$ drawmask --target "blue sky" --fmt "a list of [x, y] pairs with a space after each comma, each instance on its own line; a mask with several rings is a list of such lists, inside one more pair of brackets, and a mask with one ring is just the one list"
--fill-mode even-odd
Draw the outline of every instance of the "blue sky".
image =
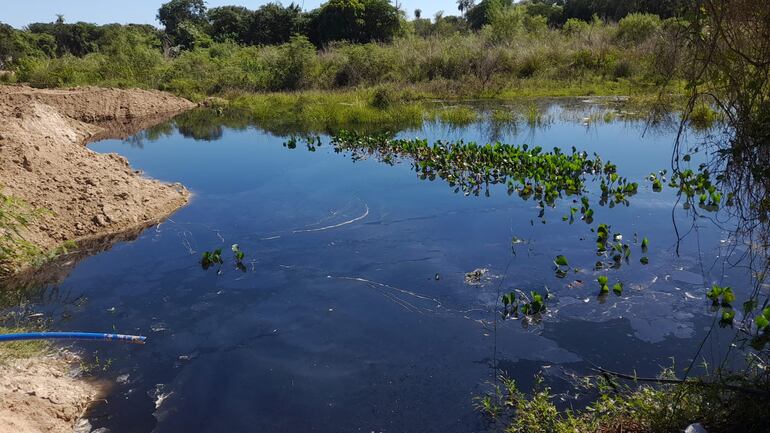
[[[18, 28], [22, 27], [32, 22], [50, 22], [55, 20], [56, 14], [63, 14], [66, 22], [86, 21], [99, 24], [110, 23], [146, 23], [158, 25], [155, 19], [158, 7], [166, 0], [135, 0], [125, 1], [103, 0], [3, 0], [3, 4], [0, 8], [0, 22], [4, 22]], [[416, 8], [422, 9], [424, 17], [432, 17], [435, 12], [443, 10], [446, 15], [457, 14], [456, 0], [400, 0], [403, 9], [411, 16]], [[244, 6], [254, 9], [270, 0], [207, 0], [207, 6], [212, 7], [231, 4]], [[294, 0], [307, 9], [317, 8], [324, 0]], [[283, 4], [289, 4], [292, 0], [284, 0]]]

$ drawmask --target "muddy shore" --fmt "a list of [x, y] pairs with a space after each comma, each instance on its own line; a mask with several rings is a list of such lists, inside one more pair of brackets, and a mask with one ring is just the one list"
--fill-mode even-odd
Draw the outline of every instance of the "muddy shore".
[[[182, 185], [165, 183], [145, 177], [131, 168], [126, 159], [116, 154], [98, 154], [85, 147], [89, 141], [107, 138], [123, 138], [196, 106], [192, 102], [162, 92], [131, 89], [80, 88], [67, 90], [35, 89], [23, 86], [0, 86], [0, 190], [6, 195], [21, 199], [33, 208], [45, 211], [22, 231], [24, 238], [47, 254], [62, 245], [74, 243], [75, 252], [70, 252], [66, 263], [73, 263], [93, 249], [104, 249], [113, 242], [134, 237], [144, 228], [161, 220], [188, 202], [190, 194]], [[76, 355], [59, 352], [41, 356], [0, 362], [0, 431], [33, 432], [70, 432], [89, 404], [101, 395], [101, 386], [74, 376], [71, 367], [78, 359]], [[54, 272], [41, 272], [21, 263], [11, 265], [17, 275], [29, 274], [36, 284], [50, 284], [49, 273], [54, 280], [63, 278], [72, 266], [54, 263], [50, 263]], [[0, 275], [1, 281], [10, 275]]]

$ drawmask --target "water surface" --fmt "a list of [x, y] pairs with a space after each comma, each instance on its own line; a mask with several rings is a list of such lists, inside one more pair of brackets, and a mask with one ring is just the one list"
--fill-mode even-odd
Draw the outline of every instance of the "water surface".
[[[547, 121], [539, 127], [494, 125], [486, 121], [460, 128], [435, 123], [397, 134], [402, 137], [423, 137], [432, 140], [499, 141], [593, 151], [617, 164], [619, 172], [642, 186], [629, 207], [598, 208], [595, 221], [610, 224], [628, 239], [650, 238], [650, 265], [639, 264], [636, 243], [631, 264], [611, 273], [611, 280], [625, 282], [624, 295], [597, 299], [594, 237], [588, 224], [562, 222], [572, 201], [563, 199], [540, 220], [536, 203], [507, 195], [504, 186], [491, 188], [489, 198], [459, 195], [443, 181], [420, 180], [407, 161], [393, 166], [370, 159], [354, 161], [348, 155], [335, 153], [324, 136], [317, 150], [284, 147], [286, 140], [253, 126], [197, 131], [180, 121], [125, 140], [108, 140], [90, 145], [97, 152], [118, 152], [151, 177], [183, 184], [195, 194], [189, 205], [135, 240], [83, 261], [54, 291], [68, 295], [36, 306], [51, 316], [57, 330], [110, 331], [148, 335], [147, 346], [87, 345], [106, 366], [95, 374], [119, 380], [107, 400], [91, 411], [91, 425], [115, 432], [484, 432], [489, 426], [473, 408], [473, 398], [487, 391], [500, 368], [527, 389], [541, 370], [556, 391], [567, 390], [569, 372], [586, 373], [595, 365], [652, 376], [673, 361], [687, 363], [714, 320], [703, 295], [707, 283], [726, 279], [739, 283], [744, 277], [709, 265], [720, 255], [722, 234], [712, 224], [698, 222], [698, 233], [685, 239], [677, 256], [671, 212], [676, 200], [672, 192], [654, 193], [643, 177], [669, 167], [674, 131], [634, 121], [591, 122], [556, 103], [549, 106]], [[500, 294], [515, 289], [549, 291], [548, 314], [540, 324], [500, 319]], [[554, 276], [552, 260], [562, 253], [581, 271], [561, 279]], [[226, 265], [202, 270], [198, 262], [202, 252], [222, 248]], [[229, 247], [237, 243], [246, 254], [246, 272], [234, 268]], [[465, 284], [464, 274], [480, 267], [490, 271], [479, 285]], [[709, 347], [711, 356], [723, 350], [718, 333]], [[592, 104], [576, 102], [589, 114], [597, 110]], [[693, 221], [681, 215], [677, 221], [688, 228]]]

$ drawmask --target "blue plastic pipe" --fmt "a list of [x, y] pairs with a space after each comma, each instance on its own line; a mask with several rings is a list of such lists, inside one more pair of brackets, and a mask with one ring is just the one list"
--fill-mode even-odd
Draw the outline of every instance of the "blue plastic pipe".
[[147, 337], [143, 336], [123, 335], [119, 334], [97, 333], [73, 332], [34, 332], [31, 333], [0, 334], [0, 342], [30, 340], [53, 339], [76, 340], [88, 340], [111, 341], [122, 341], [137, 344], [144, 344]]

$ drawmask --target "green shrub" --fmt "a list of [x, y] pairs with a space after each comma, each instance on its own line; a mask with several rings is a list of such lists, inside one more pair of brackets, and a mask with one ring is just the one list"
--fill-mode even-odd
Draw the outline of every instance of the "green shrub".
[[622, 78], [630, 78], [633, 74], [633, 66], [630, 60], [622, 59], [615, 63], [612, 73], [613, 78], [617, 79]]
[[569, 18], [562, 27], [563, 33], [570, 36], [579, 35], [583, 33], [588, 31], [590, 27], [589, 23], [579, 19], [573, 18]]
[[617, 35], [620, 40], [632, 43], [639, 43], [648, 39], [661, 28], [661, 21], [658, 15], [638, 13], [632, 13], [619, 21], [618, 26], [618, 31]]
[[308, 83], [308, 78], [309, 72], [314, 67], [316, 60], [316, 53], [315, 48], [305, 36], [293, 36], [289, 43], [280, 46], [276, 52], [276, 56], [268, 66], [271, 77], [269, 85], [269, 90], [298, 90], [306, 87]]
[[444, 123], [456, 126], [462, 126], [470, 124], [478, 120], [478, 113], [477, 111], [465, 106], [452, 106], [437, 110], [434, 114], [434, 118]]
[[389, 54], [393, 51], [374, 43], [370, 43], [362, 45], [356, 45], [344, 43], [338, 45], [335, 49], [341, 56], [343, 60], [333, 81], [339, 86], [373, 85], [385, 81], [391, 74], [395, 63]]
[[529, 52], [523, 59], [519, 66], [517, 74], [519, 78], [530, 78], [536, 75], [540, 70], [544, 68], [545, 62], [543, 57], [541, 53], [535, 52]]
[[548, 20], [545, 16], [537, 15], [533, 16], [529, 15], [525, 15], [522, 21], [522, 24], [525, 30], [531, 35], [536, 36], [540, 36], [546, 33], [548, 29]]
[[[114, 34], [96, 52], [80, 57], [68, 55], [53, 59], [41, 54], [27, 56], [15, 62], [18, 81], [46, 87], [86, 85], [131, 86], [167, 90], [195, 100], [201, 100], [208, 96], [272, 91], [329, 90], [366, 86], [406, 86], [432, 96], [462, 96], [485, 97], [502, 94], [526, 86], [532, 91], [544, 81], [549, 87], [549, 95], [557, 86], [553, 83], [579, 80], [590, 85], [575, 84], [571, 87], [594, 87], [600, 92], [615, 92], [606, 79], [626, 79], [633, 83], [635, 77], [650, 77], [655, 57], [646, 51], [649, 44], [625, 41], [646, 33], [638, 23], [650, 21], [646, 15], [631, 16], [623, 21], [623, 28], [597, 20], [590, 24], [582, 21], [568, 20], [563, 30], [549, 29], [542, 15], [528, 15], [525, 7], [509, 7], [491, 16], [492, 21], [478, 33], [455, 32], [448, 35], [421, 37], [406, 35], [388, 43], [353, 44], [345, 42], [334, 43], [319, 51], [304, 37], [298, 36], [283, 45], [245, 46], [230, 42], [197, 44], [197, 48], [183, 50], [173, 57], [163, 56], [157, 35], [144, 31], [129, 31], [117, 26]], [[572, 90], [561, 87], [557, 94], [570, 94]]]
[[691, 124], [698, 129], [706, 129], [711, 127], [718, 119], [717, 112], [708, 104], [704, 102], [698, 102], [693, 108], [689, 117]]
[[392, 88], [385, 86], [380, 86], [374, 89], [373, 95], [371, 99], [370, 105], [375, 108], [382, 110], [389, 108], [395, 101], [395, 96]]
[[528, 20], [532, 18], [524, 14], [524, 8], [507, 8], [495, 14], [491, 19], [491, 22], [483, 29], [489, 39], [500, 42], [505, 41], [511, 41], [521, 34], [525, 31], [524, 19]]

